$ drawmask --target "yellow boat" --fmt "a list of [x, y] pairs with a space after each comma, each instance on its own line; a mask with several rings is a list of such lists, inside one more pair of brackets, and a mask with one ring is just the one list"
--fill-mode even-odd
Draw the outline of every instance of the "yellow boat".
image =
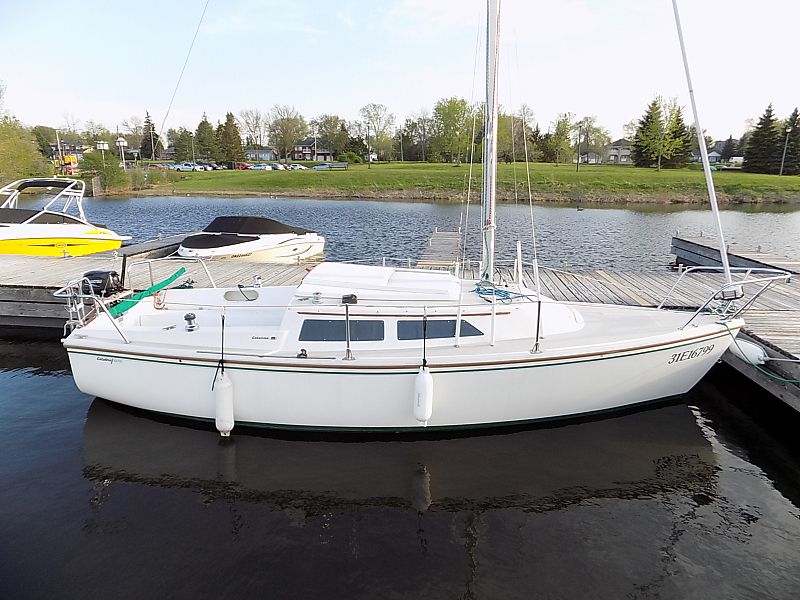
[[[86, 219], [82, 205], [85, 188], [84, 181], [62, 178], [30, 178], [15, 181], [0, 189], [0, 200], [5, 199], [0, 206], [0, 254], [13, 254], [35, 256], [80, 256], [119, 248], [124, 241], [131, 240], [130, 236], [122, 236], [109, 229], [92, 224]], [[22, 192], [31, 189], [55, 193], [41, 209], [19, 208], [19, 200]]]

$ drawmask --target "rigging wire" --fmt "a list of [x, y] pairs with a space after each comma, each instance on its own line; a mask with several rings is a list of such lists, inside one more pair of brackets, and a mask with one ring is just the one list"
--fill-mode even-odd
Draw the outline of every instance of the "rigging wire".
[[182, 67], [166, 112], [159, 131], [159, 138], [162, 138], [163, 133], [166, 121], [168, 117], [186, 68], [194, 45], [208, 7], [210, 0], [206, 0], [204, 7], [195, 31], [184, 62]]
[[[514, 187], [514, 193], [515, 205], [518, 204], [518, 189], [516, 163], [516, 143], [514, 125], [514, 115], [512, 111], [510, 116], [511, 122], [511, 136], [512, 158], [512, 167]], [[509, 106], [512, 106], [511, 65], [509, 60], [508, 66]], [[525, 133], [523, 129], [523, 135]]]
[[[477, 115], [477, 111], [473, 111], [473, 118], [470, 149], [467, 192], [465, 206], [463, 209], [465, 215], [464, 222], [462, 253], [461, 265], [466, 264], [467, 248], [468, 244], [469, 216], [469, 212], [472, 184], [472, 178], [474, 162], [475, 138]], [[475, 97], [475, 84], [477, 76], [477, 68], [479, 52], [480, 52], [482, 27], [477, 33], [474, 62], [473, 75], [471, 104], [474, 105]]]
[[[539, 269], [538, 252], [536, 236], [535, 222], [533, 208], [532, 189], [528, 148], [526, 115], [526, 111], [522, 110], [522, 119], [525, 161], [529, 205], [532, 240], [535, 284], [537, 297], [541, 299], [541, 290]], [[518, 45], [515, 38], [515, 55], [517, 71], [519, 72]], [[538, 335], [538, 326], [537, 328], [537, 337]]]

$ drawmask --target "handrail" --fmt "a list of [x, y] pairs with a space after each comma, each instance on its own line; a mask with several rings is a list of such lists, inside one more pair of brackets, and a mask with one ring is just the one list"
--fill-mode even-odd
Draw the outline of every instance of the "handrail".
[[130, 272], [131, 267], [143, 265], [147, 265], [150, 279], [150, 286], [154, 285], [155, 283], [152, 267], [152, 262], [165, 261], [186, 261], [197, 262], [201, 265], [213, 288], [217, 288], [216, 284], [205, 262], [201, 258], [195, 257], [168, 256], [157, 258], [144, 260], [130, 263], [125, 271]]
[[[91, 299], [95, 307], [99, 307], [108, 317], [113, 326], [127, 345], [130, 341], [118, 325], [115, 318], [111, 314], [102, 299], [96, 296], [88, 278], [84, 277], [80, 277], [72, 280], [65, 286], [56, 290], [53, 294], [54, 297], [66, 299], [71, 314], [74, 308], [79, 317], [78, 322], [79, 327], [85, 325], [85, 316], [80, 313], [77, 302], [78, 300]], [[84, 292], [88, 289], [89, 293]]]
[[[791, 282], [792, 273], [778, 269], [737, 267], [733, 267], [729, 270], [733, 273], [744, 273], [744, 278], [723, 284], [719, 289], [715, 291], [715, 295], [730, 290], [735, 290], [740, 286], [769, 281], [783, 280], [787, 283]], [[722, 272], [722, 267], [716, 266], [693, 266], [683, 270], [676, 281], [656, 308], [662, 308], [683, 279], [687, 273], [702, 272]], [[754, 279], [753, 280], [747, 279], [750, 275], [756, 273], [771, 274], [771, 277]]]
[[[742, 314], [751, 307], [764, 292], [775, 283], [780, 282], [789, 283], [792, 277], [791, 273], [777, 269], [761, 268], [734, 267], [729, 269], [732, 274], [744, 274], [741, 278], [726, 282], [717, 289], [713, 291], [680, 328], [684, 329], [715, 300], [722, 301], [717, 311], [722, 320], [730, 320]], [[684, 270], [657, 307], [659, 309], [663, 308], [665, 304], [687, 273], [702, 272], [721, 272], [724, 268], [716, 266], [694, 266]], [[737, 308], [734, 302], [744, 296], [744, 286], [761, 285], [759, 290], [741, 306]], [[754, 276], [760, 274], [765, 276]]]

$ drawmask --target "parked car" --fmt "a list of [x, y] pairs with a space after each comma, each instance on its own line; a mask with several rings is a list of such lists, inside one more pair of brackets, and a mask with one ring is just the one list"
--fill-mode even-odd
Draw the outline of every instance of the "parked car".
[[270, 163], [269, 165], [272, 169], [273, 170], [285, 170], [286, 168], [283, 164], [279, 163]]
[[239, 162], [233, 162], [231, 167], [229, 168], [236, 170], [247, 170], [251, 168], [251, 165], [247, 163]]
[[201, 167], [202, 167], [202, 170], [209, 171], [214, 170], [214, 168], [211, 163], [206, 162], [202, 161], [200, 161], [196, 164]]
[[273, 170], [271, 166], [272, 165], [262, 164], [255, 164], [250, 167], [251, 170]]
[[294, 163], [289, 165], [288, 164], [288, 169], [291, 170], [305, 170], [309, 169], [306, 166]]
[[182, 172], [199, 171], [205, 171], [204, 167], [195, 164], [190, 162], [181, 162], [183, 163], [178, 163], [174, 165], [173, 170]]
[[328, 170], [331, 168], [329, 163], [321, 163], [312, 167], [315, 170]]

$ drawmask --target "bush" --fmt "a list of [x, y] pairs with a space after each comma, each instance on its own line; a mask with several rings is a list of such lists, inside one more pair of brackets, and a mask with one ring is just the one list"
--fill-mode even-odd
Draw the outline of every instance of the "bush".
[[140, 190], [144, 188], [146, 183], [146, 179], [145, 174], [143, 169], [139, 167], [135, 167], [129, 171], [130, 183], [131, 189], [136, 190]]
[[338, 155], [337, 160], [343, 162], [347, 162], [353, 164], [361, 164], [364, 162], [363, 158], [354, 152], [344, 152]]

